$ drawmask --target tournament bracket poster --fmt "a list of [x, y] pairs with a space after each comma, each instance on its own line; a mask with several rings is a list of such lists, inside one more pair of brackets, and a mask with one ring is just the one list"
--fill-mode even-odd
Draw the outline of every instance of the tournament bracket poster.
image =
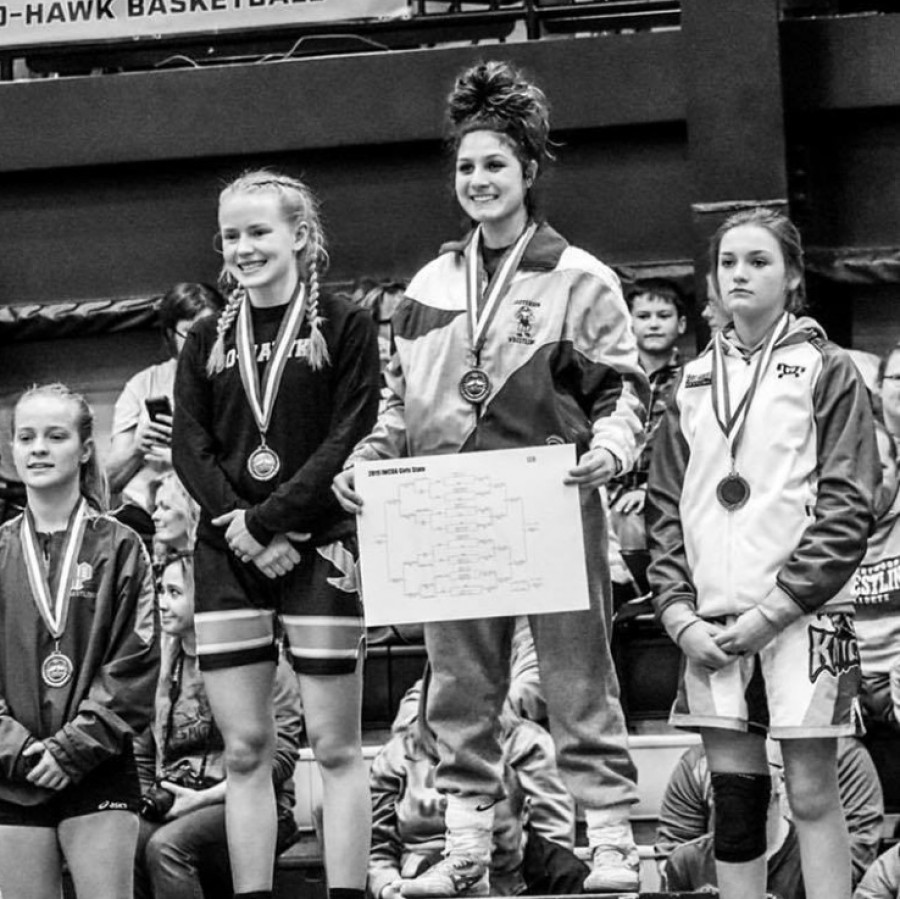
[[564, 484], [565, 475], [577, 463], [574, 445], [549, 446], [357, 463], [354, 482], [365, 506], [357, 518], [363, 595], [368, 626], [584, 610], [590, 607], [578, 486]]

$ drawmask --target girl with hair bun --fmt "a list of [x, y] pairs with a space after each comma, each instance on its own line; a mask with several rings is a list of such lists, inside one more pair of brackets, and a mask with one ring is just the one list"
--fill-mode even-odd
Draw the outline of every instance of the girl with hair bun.
[[719, 894], [726, 899], [762, 899], [766, 894], [766, 816], [772, 784], [765, 746], [766, 734], [780, 743], [789, 803], [797, 830], [806, 895], [820, 899], [845, 899], [851, 895], [851, 860], [847, 829], [839, 799], [836, 759], [837, 737], [859, 735], [860, 654], [854, 629], [853, 575], [863, 557], [873, 521], [879, 465], [870, 399], [862, 377], [848, 353], [828, 341], [815, 320], [798, 315], [804, 300], [803, 257], [799, 231], [783, 213], [760, 207], [735, 213], [722, 224], [710, 244], [711, 284], [730, 321], [698, 358], [686, 364], [655, 440], [647, 497], [651, 563], [648, 574], [662, 623], [686, 657], [670, 723], [700, 731], [709, 762], [715, 810], [714, 847]]
[[355, 522], [340, 507], [328, 488], [350, 449], [372, 427], [378, 404], [379, 362], [373, 323], [367, 312], [319, 290], [327, 255], [315, 197], [303, 182], [265, 169], [245, 174], [224, 187], [219, 198], [219, 230], [227, 304], [219, 318], [200, 321], [189, 334], [176, 374], [173, 460], [177, 473], [201, 507], [195, 552], [197, 653], [214, 716], [224, 739], [227, 777], [226, 821], [236, 897], [271, 897], [276, 826], [272, 765], [275, 730], [272, 701], [278, 642], [283, 631], [302, 694], [307, 730], [323, 779], [325, 861], [331, 897], [363, 898], [371, 816], [366, 769], [361, 752], [361, 651], [364, 629], [356, 578]]
[[62, 895], [62, 869], [65, 861], [79, 896], [116, 899], [132, 895], [132, 865], [138, 831], [139, 780], [131, 740], [150, 723], [159, 658], [154, 633], [154, 594], [149, 558], [137, 534], [106, 514], [106, 482], [96, 458], [92, 411], [82, 396], [58, 383], [26, 390], [14, 409], [12, 451], [17, 472], [25, 486], [27, 501], [24, 513], [0, 526], [0, 889], [6, 896], [55, 899]]
[[[629, 822], [630, 807], [638, 798], [610, 649], [607, 618], [610, 606], [606, 521], [598, 488], [633, 465], [647, 391], [618, 278], [607, 266], [567, 241], [537, 216], [532, 190], [550, 155], [548, 104], [543, 92], [510, 64], [492, 60], [462, 72], [448, 101], [447, 116], [454, 155], [456, 197], [474, 227], [462, 240], [444, 245], [439, 256], [416, 275], [392, 318], [397, 351], [385, 374], [392, 394], [374, 432], [358, 445], [333, 487], [347, 510], [361, 511], [351, 466], [359, 460], [564, 443], [575, 443], [580, 458], [566, 482], [580, 487], [591, 610], [530, 616], [559, 765], [567, 787], [586, 811], [593, 866], [584, 887], [591, 892], [634, 891], [638, 886], [638, 859]], [[508, 662], [514, 619], [491, 618], [425, 624], [425, 636], [433, 677], [426, 716], [441, 750], [435, 785], [447, 797], [447, 857], [417, 878], [386, 887], [379, 899], [401, 892], [405, 896], [487, 895], [494, 804], [502, 795], [498, 718], [508, 687]]]

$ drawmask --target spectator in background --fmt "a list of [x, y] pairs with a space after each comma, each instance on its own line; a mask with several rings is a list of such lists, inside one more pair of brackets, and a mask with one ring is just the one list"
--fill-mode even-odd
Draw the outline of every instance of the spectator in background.
[[609, 486], [610, 520], [623, 554], [647, 550], [644, 512], [647, 480], [654, 436], [682, 367], [677, 346], [678, 339], [685, 333], [687, 323], [684, 299], [674, 283], [655, 278], [637, 285], [627, 298], [641, 366], [648, 375], [651, 395], [644, 429], [646, 440], [632, 471], [611, 481]]
[[370, 312], [378, 328], [378, 344], [382, 370], [385, 368], [394, 350], [393, 334], [391, 328], [391, 321], [393, 314], [404, 294], [406, 282], [394, 279], [377, 280], [370, 278], [360, 278], [355, 283], [349, 295], [350, 300]]
[[[139, 837], [135, 861], [135, 899], [195, 899], [203, 894], [212, 899], [231, 895], [232, 889], [225, 820], [225, 780], [222, 737], [214, 721], [198, 667], [194, 626], [194, 569], [191, 554], [183, 552], [172, 555], [163, 568], [159, 601], [162, 641], [162, 657], [152, 726], [136, 739], [135, 748], [143, 794]], [[298, 759], [302, 728], [301, 707], [295, 679], [287, 661], [280, 659], [274, 695], [276, 738], [273, 774], [277, 800], [277, 854], [289, 845], [295, 833], [293, 772]]]
[[900, 344], [896, 344], [884, 357], [879, 370], [878, 385], [883, 408], [883, 414], [885, 425], [896, 441], [900, 436]]
[[[877, 855], [884, 815], [884, 804], [878, 775], [869, 753], [857, 738], [847, 737], [838, 739], [838, 786], [840, 801], [848, 826], [854, 883], [858, 881]], [[710, 774], [703, 744], [697, 744], [684, 752], [671, 775], [661, 804], [655, 851], [658, 859], [666, 859], [677, 846], [697, 839], [711, 832], [713, 828], [714, 809]], [[769, 748], [770, 761], [774, 757], [773, 749]]]
[[153, 543], [155, 560], [161, 561], [173, 553], [193, 551], [200, 511], [199, 506], [186, 489], [173, 470], [163, 476], [155, 492], [155, 506], [152, 518], [155, 530]]
[[862, 675], [861, 700], [864, 716], [870, 721], [886, 723], [896, 728], [889, 682], [891, 668], [900, 657], [900, 503], [898, 499], [898, 452], [896, 443], [883, 425], [876, 423], [876, 437], [881, 465], [881, 484], [875, 499], [876, 526], [868, 540], [866, 554], [854, 578], [854, 595], [856, 607], [855, 625], [859, 646]]
[[900, 843], [896, 843], [880, 855], [870, 867], [860, 882], [853, 895], [853, 899], [896, 899], [900, 894]]
[[[511, 896], [524, 892], [543, 893], [580, 893], [588, 868], [572, 854], [575, 825], [574, 801], [565, 788], [556, 767], [553, 741], [542, 727], [521, 717], [511, 697], [531, 694], [530, 684], [524, 693], [511, 690], [501, 714], [503, 774], [505, 797], [496, 804], [490, 879], [492, 895]], [[368, 888], [370, 899], [398, 899], [401, 879], [417, 877], [442, 857], [445, 847], [445, 822], [446, 798], [435, 788], [434, 773], [438, 760], [435, 735], [426, 724], [424, 712], [429, 676], [427, 671], [425, 680], [417, 682], [401, 702], [392, 736], [373, 761], [371, 776], [373, 811], [373, 837], [370, 855]], [[526, 882], [526, 843], [531, 843], [531, 854], [541, 854], [538, 879]]]
[[712, 338], [730, 322], [730, 317], [716, 291], [712, 276], [708, 274], [706, 279], [707, 291], [706, 301], [701, 311], [701, 316], [706, 323]]
[[[172, 469], [171, 450], [172, 400], [177, 359], [193, 321], [222, 309], [223, 299], [214, 288], [202, 283], [183, 282], [173, 286], [161, 299], [158, 308], [158, 318], [164, 342], [170, 357], [165, 362], [150, 366], [134, 375], [126, 384], [115, 404], [110, 446], [106, 466], [111, 492], [121, 494], [122, 506], [114, 513], [118, 519], [129, 525], [143, 537], [149, 546], [153, 533], [154, 489], [160, 477]], [[167, 400], [169, 411], [151, 417], [146, 400]]]
[[[796, 831], [788, 815], [781, 759], [770, 758], [769, 764], [772, 784], [767, 816], [766, 839], [766, 858], [767, 866], [766, 895], [772, 899], [805, 899], [799, 847]], [[712, 832], [702, 836], [675, 846], [664, 866], [663, 877], [663, 888], [672, 892], [718, 892]], [[769, 743], [770, 755], [777, 755], [777, 746]]]

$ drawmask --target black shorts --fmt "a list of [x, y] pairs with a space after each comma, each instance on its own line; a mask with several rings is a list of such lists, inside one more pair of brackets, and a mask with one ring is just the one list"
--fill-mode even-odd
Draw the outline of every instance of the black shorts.
[[203, 672], [276, 660], [279, 625], [288, 645], [288, 657], [295, 671], [309, 675], [340, 675], [355, 671], [365, 639], [364, 621], [358, 586], [358, 550], [355, 536], [347, 536], [331, 543], [301, 550], [302, 561], [283, 577], [267, 579], [252, 563], [242, 563], [229, 551], [199, 540], [195, 552], [195, 622], [199, 667]]
[[51, 797], [48, 801], [35, 805], [22, 805], [0, 799], [0, 826], [57, 828], [61, 822], [71, 818], [107, 811], [127, 811], [137, 814], [141, 797], [140, 785], [132, 749], [130, 743], [121, 755], [110, 758], [88, 773], [79, 783], [68, 786]]

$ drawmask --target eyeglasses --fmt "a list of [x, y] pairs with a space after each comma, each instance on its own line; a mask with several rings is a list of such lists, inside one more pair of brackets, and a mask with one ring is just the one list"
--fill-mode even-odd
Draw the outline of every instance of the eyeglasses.
[[891, 375], [886, 374], [882, 376], [882, 381], [900, 381], [900, 373], [895, 374], [889, 374]]

